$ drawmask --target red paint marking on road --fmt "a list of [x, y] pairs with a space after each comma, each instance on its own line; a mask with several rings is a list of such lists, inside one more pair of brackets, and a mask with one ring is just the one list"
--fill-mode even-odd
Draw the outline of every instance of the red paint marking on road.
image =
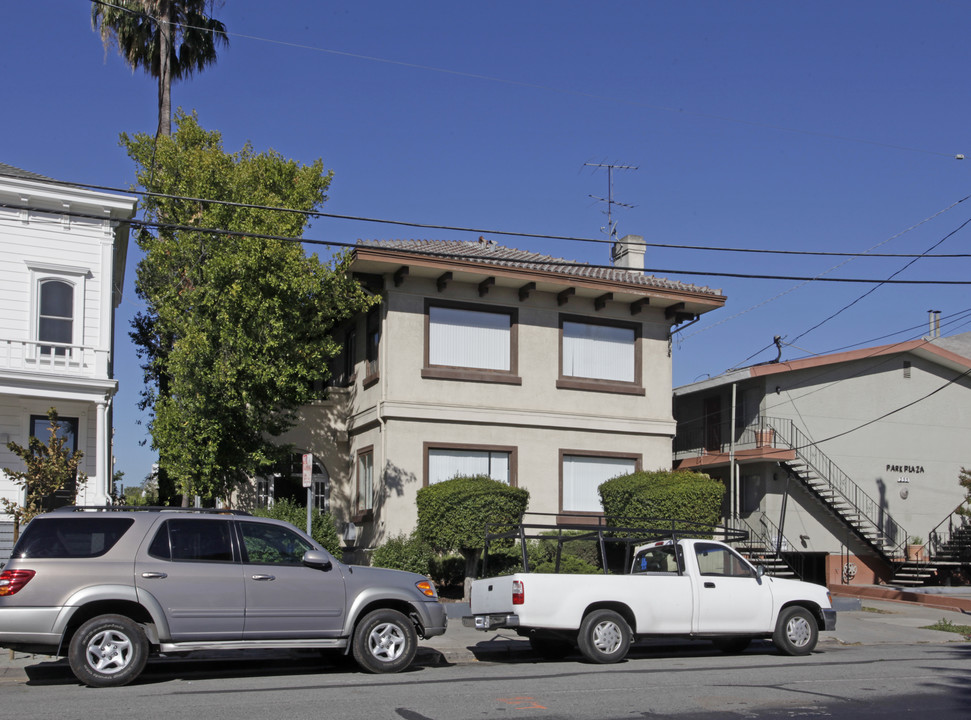
[[500, 698], [499, 701], [506, 704], [514, 705], [516, 710], [542, 709], [547, 710], [546, 706], [540, 705], [533, 697], [516, 697], [514, 698]]

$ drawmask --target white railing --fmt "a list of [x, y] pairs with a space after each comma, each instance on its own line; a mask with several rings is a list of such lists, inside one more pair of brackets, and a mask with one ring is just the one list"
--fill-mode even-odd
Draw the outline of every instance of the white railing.
[[0, 372], [5, 370], [90, 378], [108, 378], [109, 351], [88, 346], [49, 342], [0, 339]]

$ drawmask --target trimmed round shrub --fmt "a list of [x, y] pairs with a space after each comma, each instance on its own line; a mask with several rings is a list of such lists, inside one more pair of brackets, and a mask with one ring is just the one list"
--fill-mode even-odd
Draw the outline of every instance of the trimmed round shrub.
[[613, 522], [626, 519], [647, 518], [656, 518], [697, 523], [712, 528], [720, 523], [722, 515], [722, 501], [726, 489], [723, 483], [705, 474], [688, 471], [640, 471], [606, 481], [598, 488], [605, 514]]

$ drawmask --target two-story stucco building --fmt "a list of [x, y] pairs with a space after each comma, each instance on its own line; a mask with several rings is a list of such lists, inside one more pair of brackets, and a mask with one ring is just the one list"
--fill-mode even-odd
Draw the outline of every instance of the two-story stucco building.
[[[135, 214], [136, 198], [75, 187], [0, 163], [0, 467], [19, 468], [21, 461], [5, 447], [10, 440], [26, 447], [30, 435], [47, 441], [47, 411], [55, 407], [70, 448], [84, 452], [83, 468], [88, 481], [76, 489], [79, 504], [105, 504], [111, 493], [111, 402], [118, 385], [113, 376], [114, 311], [120, 302], [128, 243], [128, 222]], [[22, 491], [0, 472], [0, 496], [22, 502]]]
[[[596, 487], [605, 479], [637, 469], [670, 468], [675, 425], [671, 410], [671, 328], [724, 305], [721, 292], [643, 274], [643, 239], [630, 235], [614, 247], [615, 267], [586, 266], [498, 245], [494, 242], [384, 241], [360, 242], [353, 252], [352, 270], [382, 303], [342, 329], [345, 355], [336, 361], [327, 399], [304, 409], [302, 422], [286, 437], [299, 451], [314, 453], [318, 506], [328, 506], [347, 529], [345, 540], [363, 550], [415, 527], [417, 489], [462, 474], [482, 474], [530, 490], [530, 510], [564, 515], [601, 510]], [[261, 496], [299, 496], [299, 467], [260, 482]]]
[[828, 355], [752, 366], [675, 389], [675, 415], [679, 424], [675, 458], [680, 467], [697, 469], [722, 479], [728, 488], [725, 514], [777, 551], [802, 575], [831, 584], [915, 583], [935, 579], [945, 580], [950, 572], [971, 560], [957, 549], [968, 520], [954, 513], [965, 497], [957, 480], [962, 467], [971, 467], [967, 443], [971, 437], [971, 333], [941, 338], [934, 331], [925, 338]]

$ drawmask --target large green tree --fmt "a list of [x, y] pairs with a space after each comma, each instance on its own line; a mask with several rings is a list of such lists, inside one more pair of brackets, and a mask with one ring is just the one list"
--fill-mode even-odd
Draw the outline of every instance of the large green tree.
[[158, 135], [169, 135], [171, 130], [171, 86], [173, 81], [184, 79], [216, 62], [217, 45], [229, 45], [224, 24], [210, 16], [214, 3], [210, 0], [114, 0], [110, 2], [92, 1], [92, 26], [98, 30], [106, 50], [114, 46], [132, 69], [141, 68], [158, 80]]
[[[333, 174], [324, 172], [321, 160], [304, 166], [271, 151], [256, 154], [248, 143], [236, 154], [223, 151], [221, 134], [201, 128], [195, 115], [176, 114], [176, 130], [170, 137], [122, 136], [122, 143], [136, 164], [139, 184], [148, 192], [143, 201], [144, 219], [159, 226], [138, 231], [137, 242], [145, 254], [137, 269], [136, 291], [148, 308], [135, 319], [131, 335], [145, 363], [147, 386], [142, 399], [152, 412], [151, 433], [160, 464], [183, 495], [224, 496], [238, 481], [270, 468], [287, 449], [278, 439], [296, 420], [295, 410], [313, 399], [313, 383], [326, 377], [328, 362], [341, 349], [330, 334], [334, 325], [373, 304], [347, 271], [345, 257], [337, 258], [332, 269], [305, 253], [300, 243], [284, 239], [252, 238], [252, 234], [299, 238], [308, 222], [306, 213], [321, 207]], [[208, 232], [200, 228], [219, 229], [225, 233]]]

